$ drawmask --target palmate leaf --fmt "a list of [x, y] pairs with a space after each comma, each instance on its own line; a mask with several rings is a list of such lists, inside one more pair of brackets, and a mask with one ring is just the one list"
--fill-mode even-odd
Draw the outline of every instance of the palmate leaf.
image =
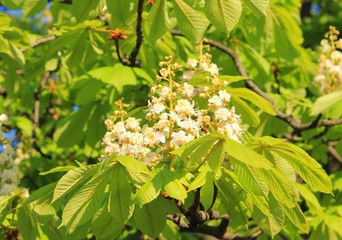
[[54, 191], [54, 194], [52, 202], [53, 203], [59, 199], [63, 197], [71, 191], [79, 186], [95, 174], [99, 167], [99, 165], [88, 165], [90, 166], [76, 168], [70, 171], [63, 176], [58, 182]]
[[73, 195], [67, 203], [64, 209], [62, 216], [62, 224], [67, 228], [69, 233], [72, 233], [75, 229], [77, 227], [91, 220], [95, 214], [97, 210], [101, 208], [104, 198], [104, 191], [107, 184], [110, 179], [111, 175], [111, 171], [113, 167], [109, 167], [103, 172], [99, 173], [92, 178]]
[[182, 202], [184, 202], [184, 201], [187, 196], [186, 190], [184, 186], [182, 184], [177, 178], [174, 172], [171, 172], [171, 171], [167, 169], [163, 169], [163, 170], [158, 173], [158, 174], [162, 180], [163, 184], [163, 189], [169, 196]]
[[128, 178], [129, 176], [124, 166], [120, 164], [116, 164], [113, 168], [111, 175], [111, 180], [109, 184], [109, 212], [112, 217], [115, 218], [116, 224], [123, 226], [126, 222], [131, 214], [133, 209], [131, 198], [132, 190]]
[[153, 238], [156, 238], [162, 231], [165, 226], [166, 222], [166, 214], [164, 210], [163, 212], [163, 206], [160, 201], [157, 199], [155, 200], [142, 206], [140, 207], [142, 208], [136, 207], [135, 210], [134, 215], [133, 215], [135, 226], [139, 229], [144, 233]]
[[193, 41], [198, 42], [200, 41], [206, 28], [208, 27], [209, 23], [209, 22], [204, 15], [202, 15], [182, 0], [173, 0], [174, 11], [178, 22], [178, 26], [186, 37]]
[[332, 193], [332, 183], [330, 179], [321, 166], [321, 165], [312, 158], [303, 150], [296, 146], [289, 143], [283, 143], [278, 145], [271, 148], [271, 152], [276, 153], [290, 163], [307, 184], [319, 191], [327, 193]]
[[269, 0], [244, 0], [245, 3], [252, 12], [257, 16], [266, 16], [267, 12], [267, 9], [269, 4]]
[[229, 33], [235, 26], [238, 22], [240, 18], [242, 10], [241, 2], [240, 1], [230, 0], [209, 0], [205, 1], [205, 11], [206, 15], [211, 22], [212, 22], [214, 26], [224, 32]]
[[158, 197], [161, 192], [163, 184], [163, 181], [161, 177], [158, 173], [162, 169], [158, 169], [158, 172], [156, 169], [155, 174], [155, 175], [142, 186], [138, 191], [135, 196], [135, 201], [141, 206], [154, 200]]
[[328, 117], [337, 118], [341, 116], [342, 110], [342, 90], [338, 91], [335, 91], [331, 93], [318, 98], [315, 102], [312, 109], [312, 115], [319, 115], [317, 114], [322, 113], [324, 114]]
[[201, 187], [200, 196], [200, 201], [204, 207], [205, 209], [209, 209], [211, 206], [213, 202], [214, 190], [214, 177], [212, 172], [207, 172], [206, 176], [205, 177], [205, 182], [203, 186]]
[[251, 126], [257, 126], [260, 124], [260, 120], [259, 116], [254, 109], [249, 106], [246, 102], [242, 100], [238, 97], [235, 97], [234, 94], [231, 98], [231, 104], [234, 106], [237, 113], [237, 114], [241, 115], [242, 119], [244, 119], [244, 122], [250, 125]]

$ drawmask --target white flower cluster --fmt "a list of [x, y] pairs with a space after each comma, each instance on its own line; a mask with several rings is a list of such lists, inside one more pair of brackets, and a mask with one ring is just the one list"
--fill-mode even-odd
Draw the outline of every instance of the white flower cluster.
[[317, 74], [314, 79], [315, 84], [320, 87], [321, 92], [325, 93], [329, 93], [342, 88], [342, 39], [337, 39], [337, 35], [339, 34], [335, 27], [330, 27], [330, 31], [324, 36], [328, 39], [323, 39], [321, 42], [322, 49], [322, 53], [319, 59], [319, 70]]
[[3, 129], [4, 124], [8, 121], [8, 117], [4, 114], [0, 114], [0, 143], [2, 147], [2, 151], [0, 153], [0, 196], [5, 195], [12, 193], [21, 193], [22, 196], [28, 196], [27, 189], [23, 189], [18, 187], [20, 179], [19, 171], [16, 159], [15, 158], [16, 153], [11, 145], [11, 141], [6, 138]]
[[[228, 83], [219, 79], [217, 66], [210, 61], [210, 55], [206, 54], [199, 59], [189, 59], [187, 68], [182, 77], [182, 83], [179, 83], [174, 80], [177, 76], [176, 72], [182, 70], [182, 66], [174, 63], [172, 57], [166, 57], [164, 61], [160, 63], [161, 68], [160, 74], [157, 78], [155, 85], [151, 90], [152, 96], [148, 103], [148, 108], [146, 114], [147, 124], [141, 125], [142, 120], [131, 117], [125, 119], [126, 112], [123, 110], [125, 106], [120, 99], [117, 103], [121, 110], [115, 111], [113, 116], [105, 121], [108, 130], [103, 139], [106, 156], [114, 154], [121, 156], [126, 155], [134, 157], [142, 161], [147, 164], [154, 164], [162, 160], [167, 160], [167, 153], [189, 142], [194, 139], [212, 132], [217, 132], [229, 138], [239, 141], [242, 130], [239, 124], [239, 117], [235, 112], [235, 107], [228, 108], [231, 95], [224, 90]], [[205, 72], [209, 72], [205, 76], [204, 82], [208, 83], [198, 87], [191, 84], [191, 79], [199, 73]]]

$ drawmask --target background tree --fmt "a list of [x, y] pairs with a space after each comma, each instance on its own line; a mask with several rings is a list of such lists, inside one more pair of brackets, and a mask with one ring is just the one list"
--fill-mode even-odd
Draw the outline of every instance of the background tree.
[[[208, 0], [204, 1], [179, 0], [165, 1], [121, 0], [25, 1], [1, 0], [0, 26], [1, 88], [0, 111], [9, 115], [1, 124], [3, 134], [0, 138], [4, 150], [11, 144], [16, 150], [1, 152], [1, 175], [18, 163], [22, 173], [21, 186], [28, 188], [31, 194], [28, 198], [24, 190], [15, 185], [13, 192], [0, 196], [1, 237], [15, 240], [19, 235], [23, 239], [105, 239], [149, 237], [166, 239], [203, 238], [207, 235], [229, 239], [249, 238], [328, 239], [342, 239], [340, 185], [341, 148], [342, 68], [341, 41], [335, 28], [325, 29], [326, 35], [321, 47], [313, 51], [302, 46], [316, 47], [324, 34], [320, 33], [315, 42], [304, 41], [300, 15], [301, 1]], [[127, 141], [118, 141], [122, 136], [114, 132], [115, 126], [126, 125], [125, 131], [146, 137], [150, 128], [153, 136], [161, 137], [143, 146], [154, 158], [117, 150]], [[164, 135], [157, 126], [163, 112], [169, 117], [176, 110], [178, 119], [167, 118], [170, 135]], [[309, 36], [322, 24], [312, 16], [313, 29], [305, 18], [304, 34]], [[220, 124], [237, 129], [235, 135], [224, 131]], [[185, 126], [185, 121], [191, 121], [200, 130]], [[322, 19], [328, 5], [324, 1], [321, 5]], [[163, 90], [166, 85], [170, 88], [163, 99]], [[332, 13], [330, 19], [338, 18], [337, 13]], [[314, 159], [322, 164], [329, 177]], [[5, 156], [11, 159], [16, 161], [4, 161]], [[13, 184], [4, 181], [2, 176], [1, 184]], [[185, 105], [190, 112], [182, 110]], [[143, 122], [151, 128], [142, 127]], [[201, 121], [199, 115], [208, 121]]]

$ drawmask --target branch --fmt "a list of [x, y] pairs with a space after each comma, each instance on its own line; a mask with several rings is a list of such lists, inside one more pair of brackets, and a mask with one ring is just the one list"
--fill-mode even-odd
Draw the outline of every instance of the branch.
[[139, 0], [137, 13], [137, 17], [136, 34], [137, 35], [136, 44], [130, 55], [129, 59], [130, 63], [130, 66], [135, 67], [139, 67], [140, 65], [139, 61], [136, 60], [136, 58], [138, 54], [143, 41], [142, 22], [142, 17], [144, 2], [144, 0]]
[[336, 143], [331, 142], [327, 142], [328, 150], [331, 155], [341, 164], [342, 164], [342, 158], [340, 154], [336, 151], [335, 147], [334, 147]]
[[[42, 45], [49, 42], [54, 40], [58, 38], [57, 37], [53, 35], [54, 36], [51, 36], [43, 38], [37, 39], [37, 40], [30, 43], [30, 45], [32, 48], [36, 47], [40, 45]], [[21, 49], [22, 52], [24, 52], [28, 50], [30, 48], [25, 48]]]
[[[210, 39], [204, 39], [203, 41], [211, 46], [215, 47], [229, 55], [232, 59], [240, 75], [247, 77], [246, 84], [248, 87], [271, 103], [276, 113], [278, 118], [284, 121], [290, 125], [295, 131], [303, 131], [323, 126], [333, 126], [337, 125], [342, 124], [342, 119], [332, 120], [318, 120], [322, 117], [319, 115], [313, 122], [302, 124], [298, 119], [294, 119], [292, 115], [288, 115], [278, 109], [275, 103], [272, 98], [271, 98], [253, 82], [250, 80], [249, 76], [243, 66], [238, 55], [231, 48], [227, 47], [220, 43]], [[176, 33], [175, 35], [180, 35]]]

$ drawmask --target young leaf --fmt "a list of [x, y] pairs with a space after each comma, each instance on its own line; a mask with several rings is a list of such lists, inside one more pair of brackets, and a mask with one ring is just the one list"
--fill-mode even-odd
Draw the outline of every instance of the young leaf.
[[240, 18], [242, 10], [241, 2], [240, 1], [230, 0], [209, 0], [205, 1], [205, 11], [206, 15], [210, 21], [214, 24], [214, 26], [224, 32], [229, 33], [235, 26], [238, 22]]
[[158, 200], [156, 200], [142, 206], [141, 208], [137, 207], [135, 208], [134, 217], [135, 226], [141, 230], [144, 233], [153, 238], [156, 238], [162, 231], [165, 226], [166, 222], [166, 215], [164, 211], [163, 212], [163, 207]]
[[206, 28], [208, 27], [209, 23], [205, 16], [202, 15], [194, 9], [190, 7], [187, 3], [182, 0], [173, 0], [173, 4], [176, 17], [177, 18], [178, 26], [182, 31], [184, 35], [193, 41], [198, 42], [200, 41]]
[[62, 172], [66, 172], [74, 169], [75, 167], [76, 169], [76, 166], [72, 166], [68, 165], [69, 166], [58, 166], [49, 170], [49, 171], [40, 172], [39, 175], [47, 175], [53, 173]]

